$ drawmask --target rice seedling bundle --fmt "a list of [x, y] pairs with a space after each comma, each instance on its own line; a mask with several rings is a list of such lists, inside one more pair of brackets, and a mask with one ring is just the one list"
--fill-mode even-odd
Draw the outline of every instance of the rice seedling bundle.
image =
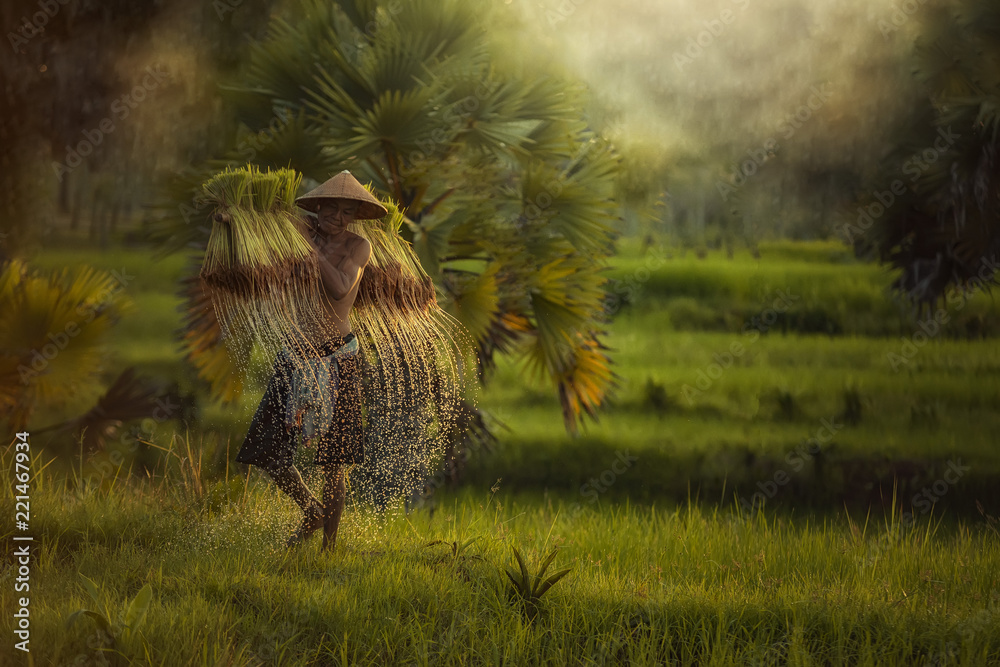
[[319, 305], [320, 281], [318, 258], [300, 231], [302, 223], [294, 201], [302, 177], [297, 172], [287, 169], [263, 172], [252, 166], [227, 169], [207, 181], [203, 187], [205, 200], [214, 206], [213, 225], [200, 274], [214, 306], [223, 331], [231, 344], [242, 346], [256, 343], [273, 352], [279, 347], [308, 340], [322, 325]]
[[352, 316], [352, 326], [359, 337], [370, 372], [366, 393], [367, 426], [377, 467], [366, 463], [352, 478], [352, 483], [367, 500], [382, 505], [392, 495], [407, 495], [419, 492], [425, 477], [430, 475], [448, 440], [458, 437], [462, 402], [476, 385], [467, 379], [467, 369], [475, 369], [472, 344], [460, 323], [438, 306], [433, 280], [426, 274], [411, 246], [399, 234], [405, 217], [393, 201], [381, 201], [389, 213], [380, 220], [358, 221], [349, 229], [369, 240], [373, 251], [361, 281]]

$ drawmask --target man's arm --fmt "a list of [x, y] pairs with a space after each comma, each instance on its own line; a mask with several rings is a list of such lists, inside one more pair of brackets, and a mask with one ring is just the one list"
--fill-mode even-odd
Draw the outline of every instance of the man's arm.
[[357, 241], [350, 244], [349, 248], [339, 246], [331, 249], [328, 247], [320, 248], [318, 253], [321, 278], [325, 288], [337, 300], [341, 299], [351, 292], [360, 280], [365, 266], [371, 257], [371, 246], [367, 239], [359, 237]]

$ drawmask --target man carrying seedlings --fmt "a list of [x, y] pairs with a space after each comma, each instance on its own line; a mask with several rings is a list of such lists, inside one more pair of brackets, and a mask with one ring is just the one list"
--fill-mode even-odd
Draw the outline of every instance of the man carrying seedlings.
[[[287, 542], [289, 547], [300, 543], [323, 526], [323, 549], [333, 549], [346, 497], [346, 473], [353, 464], [362, 463], [364, 458], [358, 342], [351, 328], [350, 314], [358, 293], [361, 278], [372, 252], [369, 241], [347, 229], [355, 219], [376, 219], [387, 215], [387, 210], [346, 170], [296, 200], [298, 206], [316, 213], [316, 224], [304, 235], [317, 253], [322, 284], [323, 326], [315, 331], [304, 331], [301, 343], [290, 343], [277, 357], [273, 374], [236, 460], [264, 468], [282, 491], [289, 495], [303, 511], [303, 521]], [[323, 502], [319, 502], [309, 490], [293, 463], [297, 434], [301, 434], [306, 447], [317, 441], [316, 465], [324, 470]]]

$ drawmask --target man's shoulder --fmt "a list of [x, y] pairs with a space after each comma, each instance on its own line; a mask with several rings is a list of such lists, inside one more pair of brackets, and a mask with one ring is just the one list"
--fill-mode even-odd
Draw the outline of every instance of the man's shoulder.
[[370, 241], [366, 238], [353, 232], [347, 232], [351, 235], [349, 239], [351, 254], [358, 258], [362, 256], [366, 258], [370, 256], [372, 248]]
[[349, 230], [344, 231], [349, 242], [355, 245], [366, 245], [370, 246], [368, 239], [361, 235]]

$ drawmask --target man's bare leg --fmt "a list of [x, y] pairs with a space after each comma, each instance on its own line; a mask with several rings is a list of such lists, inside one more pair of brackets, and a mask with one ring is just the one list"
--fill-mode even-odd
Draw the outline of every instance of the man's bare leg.
[[326, 479], [323, 492], [323, 504], [325, 509], [324, 520], [324, 533], [322, 550], [334, 551], [336, 538], [342, 513], [346, 498], [346, 478], [347, 466], [341, 465], [335, 465], [325, 470]]
[[291, 497], [299, 506], [303, 513], [303, 520], [298, 528], [287, 541], [287, 546], [293, 546], [302, 542], [323, 525], [323, 507], [304, 483], [299, 472], [293, 464], [287, 468], [279, 470], [266, 469], [279, 489]]

